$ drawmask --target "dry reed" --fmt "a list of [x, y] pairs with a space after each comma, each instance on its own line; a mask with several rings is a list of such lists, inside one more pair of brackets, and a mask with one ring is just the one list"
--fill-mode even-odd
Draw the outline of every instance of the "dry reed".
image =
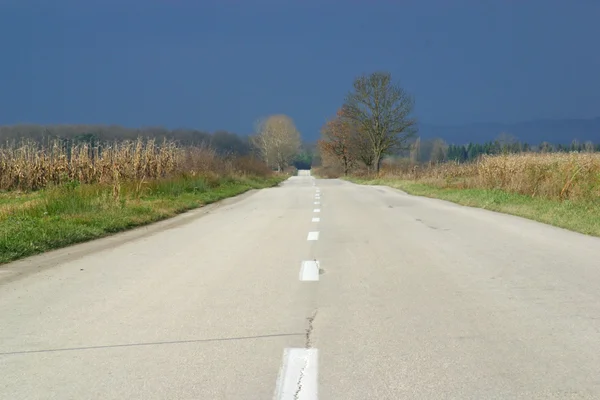
[[91, 146], [87, 143], [67, 144], [58, 140], [54, 140], [46, 144], [30, 140], [25, 140], [19, 143], [9, 143], [0, 148], [0, 190], [37, 190], [48, 186], [74, 182], [85, 184], [102, 184], [113, 185], [116, 192], [121, 182], [137, 182], [141, 186], [144, 182], [179, 175], [218, 177], [235, 174], [243, 174], [266, 176], [271, 172], [262, 163], [248, 157], [241, 159], [218, 156], [213, 149], [206, 147], [178, 147], [175, 142], [165, 141], [158, 143], [154, 140], [140, 138], [135, 141], [124, 141]]
[[476, 162], [467, 164], [447, 163], [425, 166], [405, 165], [386, 166], [381, 176], [396, 177], [429, 183], [439, 187], [495, 189], [536, 197], [540, 197], [558, 200], [587, 201], [598, 201], [600, 197], [600, 153], [523, 153], [503, 155], [484, 156]]

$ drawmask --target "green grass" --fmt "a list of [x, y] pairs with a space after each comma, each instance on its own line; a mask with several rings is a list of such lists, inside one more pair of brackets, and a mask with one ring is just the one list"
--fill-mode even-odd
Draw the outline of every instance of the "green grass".
[[467, 206], [480, 208], [515, 215], [570, 230], [594, 236], [600, 236], [600, 202], [581, 202], [559, 201], [542, 198], [538, 198], [497, 190], [475, 189], [464, 189], [442, 188], [418, 182], [392, 179], [373, 179], [347, 178], [347, 180], [361, 184], [384, 185], [399, 189], [414, 195], [445, 200]]
[[97, 238], [171, 217], [186, 211], [230, 197], [241, 194], [249, 190], [275, 186], [285, 179], [284, 175], [268, 178], [222, 178], [184, 177], [148, 183], [143, 185], [124, 185], [118, 197], [114, 196], [112, 187], [96, 185], [83, 185], [71, 184], [26, 194], [0, 193], [0, 264], [5, 263], [46, 251]]

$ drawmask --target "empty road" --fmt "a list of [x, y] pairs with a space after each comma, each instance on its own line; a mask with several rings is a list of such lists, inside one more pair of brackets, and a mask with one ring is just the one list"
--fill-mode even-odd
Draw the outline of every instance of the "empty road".
[[338, 180], [319, 180], [305, 175], [289, 178], [281, 187], [262, 190], [152, 226], [0, 267], [0, 400], [81, 399], [333, 399], [600, 399], [600, 240], [518, 218], [407, 195], [387, 187], [361, 186]]

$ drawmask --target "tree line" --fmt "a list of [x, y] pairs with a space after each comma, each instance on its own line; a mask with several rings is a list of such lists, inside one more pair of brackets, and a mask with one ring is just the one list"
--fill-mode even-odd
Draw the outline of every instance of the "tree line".
[[259, 157], [273, 169], [282, 170], [292, 165], [298, 168], [310, 168], [313, 160], [314, 146], [309, 143], [302, 143], [299, 133], [290, 117], [283, 115], [274, 115], [260, 120], [257, 124], [255, 134], [243, 135], [223, 130], [218, 130], [212, 133], [195, 129], [152, 127], [130, 128], [117, 125], [98, 125], [76, 124], [55, 125], [21, 124], [0, 127], [0, 144], [17, 144], [22, 141], [32, 140], [39, 143], [60, 141], [66, 149], [78, 144], [86, 143], [93, 147], [109, 142], [137, 140], [139, 138], [174, 141], [183, 146], [211, 147], [220, 155], [247, 156], [251, 155]]
[[508, 141], [505, 139], [508, 135], [502, 134], [495, 140], [482, 143], [469, 143], [464, 145], [446, 144], [442, 139], [435, 139], [428, 141], [422, 142], [418, 139], [413, 145], [412, 160], [418, 162], [441, 162], [450, 161], [462, 163], [476, 161], [481, 155], [493, 155], [535, 152], [540, 153], [573, 152], [600, 152], [600, 143], [595, 144], [589, 141], [584, 143], [574, 141], [570, 144], [554, 144], [547, 142], [543, 142], [537, 145], [533, 145], [526, 142], [522, 142], [512, 138]]
[[66, 144], [73, 143], [87, 143], [93, 146], [102, 143], [118, 141], [135, 140], [140, 137], [150, 139], [155, 139], [160, 141], [164, 139], [173, 140], [184, 146], [210, 146], [221, 154], [228, 154], [247, 155], [251, 153], [252, 149], [248, 136], [240, 135], [231, 132], [220, 130], [211, 133], [204, 131], [192, 129], [170, 129], [158, 127], [131, 128], [115, 125], [89, 125], [83, 124], [53, 125], [18, 124], [20, 125], [0, 126], [0, 143], [17, 142], [24, 140], [33, 140], [39, 142], [58, 139]]

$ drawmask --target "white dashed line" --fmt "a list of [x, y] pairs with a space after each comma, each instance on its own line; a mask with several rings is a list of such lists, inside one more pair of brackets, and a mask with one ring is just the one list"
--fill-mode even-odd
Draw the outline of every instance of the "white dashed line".
[[320, 222], [320, 218], [318, 217], [313, 217], [312, 220], [312, 222]]
[[320, 202], [319, 201], [315, 201], [314, 204], [315, 205], [320, 205]]
[[300, 281], [319, 281], [319, 265], [318, 261], [311, 260], [302, 262], [299, 276]]
[[318, 213], [320, 212], [320, 209], [314, 209], [313, 212]]
[[308, 241], [314, 241], [318, 240], [319, 236], [319, 232], [317, 231], [311, 231], [313, 232], [309, 232], [307, 238]]
[[318, 400], [318, 350], [311, 348], [286, 348], [284, 351], [282, 364], [277, 381], [274, 400]]

